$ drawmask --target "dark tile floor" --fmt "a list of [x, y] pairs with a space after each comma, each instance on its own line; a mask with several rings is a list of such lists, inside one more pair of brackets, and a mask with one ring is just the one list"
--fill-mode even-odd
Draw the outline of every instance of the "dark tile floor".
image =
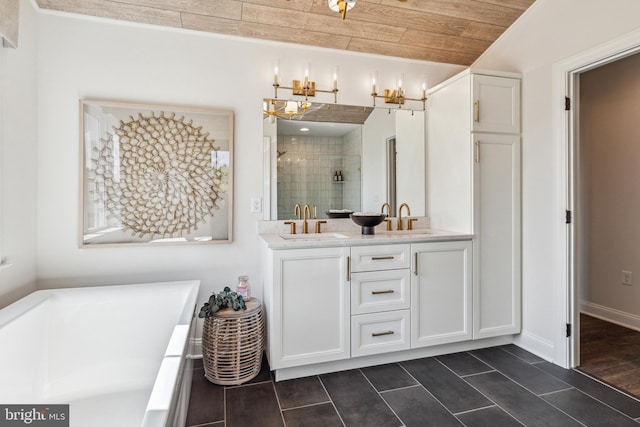
[[258, 377], [248, 383], [238, 386], [216, 386], [205, 379], [201, 363], [196, 363], [187, 422], [187, 426], [251, 427], [272, 426], [376, 426], [460, 426], [477, 427], [533, 426], [638, 426], [640, 422], [640, 402], [575, 370], [566, 370], [549, 363], [514, 345], [497, 347], [278, 382], [274, 382], [266, 361]]

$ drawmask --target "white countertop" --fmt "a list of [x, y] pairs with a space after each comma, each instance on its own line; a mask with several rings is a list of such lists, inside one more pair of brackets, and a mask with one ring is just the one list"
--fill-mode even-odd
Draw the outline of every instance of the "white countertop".
[[416, 229], [412, 230], [377, 231], [372, 235], [363, 235], [358, 231], [328, 231], [320, 233], [298, 234], [292, 235], [288, 233], [263, 233], [258, 236], [266, 243], [268, 248], [275, 249], [288, 249], [326, 247], [335, 247], [368, 245], [446, 241], [470, 240], [474, 235], [435, 229]]

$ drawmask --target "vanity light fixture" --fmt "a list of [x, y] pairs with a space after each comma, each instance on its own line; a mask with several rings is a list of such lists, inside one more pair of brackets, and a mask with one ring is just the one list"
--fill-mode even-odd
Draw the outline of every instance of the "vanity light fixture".
[[265, 117], [269, 117], [271, 123], [275, 122], [275, 118], [282, 118], [290, 120], [294, 118], [294, 116], [302, 116], [311, 104], [305, 101], [280, 100], [276, 99], [266, 99], [263, 104], [263, 113]]
[[426, 80], [422, 82], [421, 98], [410, 98], [405, 96], [405, 92], [403, 86], [403, 79], [402, 75], [398, 80], [397, 87], [396, 89], [384, 89], [384, 95], [378, 95], [376, 87], [376, 75], [374, 75], [372, 79], [372, 91], [371, 95], [373, 99], [373, 106], [376, 107], [376, 98], [383, 98], [385, 103], [390, 104], [397, 104], [400, 110], [406, 101], [415, 101], [422, 102], [422, 109], [425, 110], [427, 97], [426, 96], [427, 85]]
[[356, 0], [328, 0], [328, 7], [332, 10], [340, 13], [343, 20], [345, 19], [347, 11], [352, 9], [355, 6]]
[[309, 80], [309, 69], [305, 68], [305, 73], [304, 80], [293, 80], [290, 87], [280, 85], [279, 80], [278, 68], [276, 65], [274, 72], [274, 80], [273, 84], [274, 90], [274, 98], [278, 100], [278, 90], [279, 88], [291, 90], [293, 95], [305, 96], [305, 101], [307, 101], [309, 97], [315, 97], [316, 92], [327, 93], [333, 93], [334, 97], [334, 103], [337, 103], [337, 95], [338, 91], [337, 82], [338, 73], [337, 68], [334, 71], [331, 90], [322, 90], [316, 88], [316, 83]]

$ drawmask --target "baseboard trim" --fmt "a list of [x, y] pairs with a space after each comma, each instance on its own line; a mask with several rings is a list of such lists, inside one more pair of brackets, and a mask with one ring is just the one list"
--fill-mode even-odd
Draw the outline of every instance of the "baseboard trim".
[[193, 359], [200, 359], [203, 357], [202, 352], [202, 339], [200, 338], [190, 339], [190, 348], [189, 357]]
[[584, 301], [580, 301], [580, 312], [612, 323], [638, 331], [640, 331], [640, 316], [597, 304]]
[[515, 336], [514, 340], [514, 344], [553, 364], [553, 356], [555, 352], [554, 346], [552, 342], [523, 330], [519, 335]]

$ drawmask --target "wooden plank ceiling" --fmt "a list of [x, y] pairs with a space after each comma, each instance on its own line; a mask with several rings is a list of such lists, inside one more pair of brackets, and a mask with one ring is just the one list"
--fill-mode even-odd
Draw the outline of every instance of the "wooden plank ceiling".
[[406, 58], [462, 65], [469, 65], [489, 47], [535, 0], [359, 0], [343, 21], [338, 13], [328, 9], [327, 0], [36, 0], [41, 8], [129, 21], [245, 37]]

